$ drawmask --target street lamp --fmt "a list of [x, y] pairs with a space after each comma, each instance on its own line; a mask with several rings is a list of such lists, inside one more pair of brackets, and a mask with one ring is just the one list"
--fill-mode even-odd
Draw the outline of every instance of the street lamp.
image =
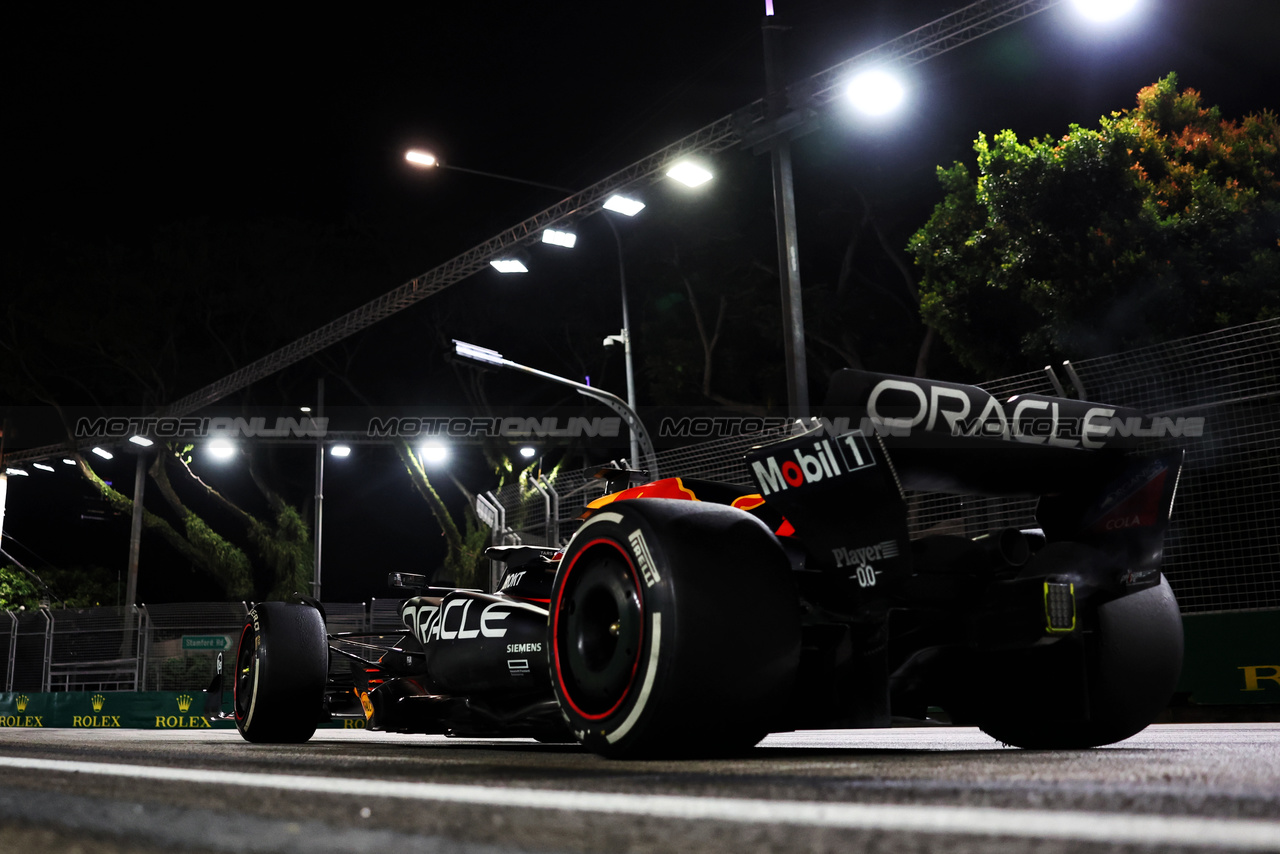
[[418, 149], [411, 149], [405, 153], [405, 160], [415, 166], [422, 168], [440, 168], [512, 182], [563, 192], [573, 192], [561, 187], [540, 182], [523, 179], [444, 163], [432, 153]]
[[492, 366], [509, 368], [547, 380], [572, 387], [581, 394], [596, 399], [623, 417], [650, 464], [649, 477], [657, 479], [657, 463], [655, 451], [646, 429], [634, 408], [616, 395], [600, 389], [508, 360], [496, 351], [454, 339], [455, 355]]
[[[636, 404], [635, 384], [623, 250], [619, 232], [611, 219], [604, 218], [614, 236], [618, 254], [623, 327], [620, 334], [605, 337], [605, 346], [619, 342], [623, 343], [628, 406], [634, 412]], [[542, 187], [566, 193], [573, 193], [570, 189], [487, 172], [445, 165], [433, 154], [417, 148], [405, 153], [406, 162], [425, 168], [446, 168], [501, 180]], [[714, 176], [699, 163], [689, 160], [675, 162], [666, 172], [667, 176], [690, 187], [695, 187], [707, 182]], [[630, 217], [637, 214], [646, 207], [645, 203], [633, 198], [615, 193], [603, 202], [602, 209]], [[564, 248], [574, 248], [578, 235], [569, 231], [547, 227], [542, 234], [542, 242]], [[495, 258], [488, 263], [500, 273], [525, 273], [528, 269], [522, 258]], [[630, 443], [630, 463], [633, 469], [639, 469], [639, 448], [636, 433], [632, 429]]]

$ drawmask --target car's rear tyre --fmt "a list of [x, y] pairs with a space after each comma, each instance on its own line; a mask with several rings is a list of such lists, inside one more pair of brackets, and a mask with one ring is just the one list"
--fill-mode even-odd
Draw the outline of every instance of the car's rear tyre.
[[317, 609], [305, 604], [263, 601], [250, 610], [237, 650], [233, 678], [234, 710], [237, 729], [247, 741], [259, 743], [299, 743], [307, 741], [314, 733], [321, 715], [328, 668], [328, 643], [323, 617]]
[[[1168, 704], [1180, 676], [1183, 654], [1183, 631], [1178, 605], [1166, 579], [1162, 577], [1158, 585], [1100, 604], [1088, 632], [1044, 648], [1031, 650], [1016, 673], [1005, 673], [1003, 692], [989, 705], [981, 729], [1005, 744], [1034, 749], [1079, 749], [1114, 743], [1130, 737], [1148, 726]], [[1073, 685], [1086, 693], [1081, 702], [1068, 704], [1081, 710], [1077, 715], [1062, 715], [1055, 706], [1063, 685]], [[1087, 556], [1085, 548], [1072, 543], [1059, 546], [1064, 563]]]
[[595, 752], [612, 757], [720, 755], [748, 748], [769, 732], [787, 728], [800, 647], [799, 605], [782, 548], [764, 524], [747, 513], [721, 505], [668, 499], [636, 499], [616, 503], [590, 517], [566, 549], [553, 587], [548, 631], [553, 687], [566, 720], [579, 741]]

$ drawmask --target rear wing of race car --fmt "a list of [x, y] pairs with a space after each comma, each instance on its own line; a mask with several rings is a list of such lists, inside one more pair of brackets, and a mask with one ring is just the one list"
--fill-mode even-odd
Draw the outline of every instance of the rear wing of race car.
[[833, 375], [822, 414], [825, 424], [844, 424], [868, 437], [871, 451], [885, 456], [901, 489], [964, 494], [1039, 496], [1037, 518], [1049, 539], [1069, 539], [1099, 546], [1138, 567], [1158, 565], [1184, 455], [1175, 443], [1150, 444], [1151, 438], [1193, 435], [1198, 425], [1151, 417], [1126, 407], [1032, 394], [1018, 395], [1002, 401], [977, 386], [843, 369]]

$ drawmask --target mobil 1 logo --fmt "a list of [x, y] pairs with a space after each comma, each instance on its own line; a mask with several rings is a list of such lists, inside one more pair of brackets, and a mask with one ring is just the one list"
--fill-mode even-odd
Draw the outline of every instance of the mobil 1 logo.
[[834, 438], [802, 439], [784, 446], [764, 449], [764, 453], [749, 463], [754, 479], [765, 497], [831, 480], [875, 465], [875, 458], [865, 436], [861, 432], [855, 431]]

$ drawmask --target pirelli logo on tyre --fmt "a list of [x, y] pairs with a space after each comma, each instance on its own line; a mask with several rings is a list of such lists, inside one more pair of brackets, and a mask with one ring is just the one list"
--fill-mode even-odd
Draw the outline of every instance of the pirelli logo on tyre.
[[627, 536], [639, 569], [646, 586], [650, 588], [662, 580], [657, 569], [641, 529], [637, 529]]

